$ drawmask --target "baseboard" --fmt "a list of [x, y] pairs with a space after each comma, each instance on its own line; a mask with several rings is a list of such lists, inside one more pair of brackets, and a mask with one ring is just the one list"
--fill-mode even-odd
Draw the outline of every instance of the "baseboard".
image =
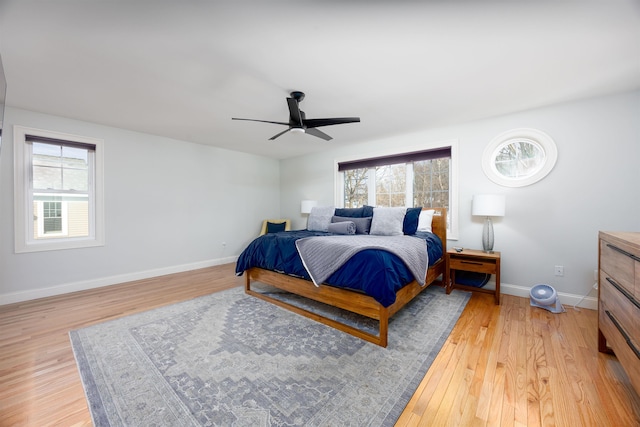
[[4, 305], [47, 297], [102, 287], [171, 274], [200, 269], [225, 264], [237, 262], [237, 256], [232, 256], [223, 258], [167, 267], [162, 268], [93, 279], [44, 288], [19, 292], [0, 294], [0, 305]]
[[[589, 293], [586, 295], [580, 295], [558, 292], [558, 294], [560, 301], [566, 308], [576, 306], [582, 308], [597, 310], [598, 306], [598, 298], [590, 295], [598, 293], [591, 287]], [[530, 287], [525, 287], [516, 285], [501, 283], [501, 293], [526, 298], [530, 298]], [[488, 286], [495, 283], [494, 282], [490, 282]]]
[[[28, 291], [0, 294], [0, 305], [4, 305], [47, 297], [118, 284], [160, 276], [205, 268], [230, 263], [237, 262], [237, 256], [229, 257], [156, 269], [88, 280]], [[596, 292], [592, 289], [587, 296], [558, 292], [561, 303], [567, 307], [579, 304], [578, 307], [597, 310], [598, 300], [589, 294]], [[529, 298], [530, 288], [511, 284], [501, 283], [501, 293], [520, 297]], [[485, 286], [489, 288], [495, 288], [495, 282], [491, 281]]]

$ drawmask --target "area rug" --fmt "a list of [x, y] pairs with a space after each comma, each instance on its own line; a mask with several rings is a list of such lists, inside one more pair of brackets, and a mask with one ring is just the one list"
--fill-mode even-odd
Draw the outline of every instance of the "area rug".
[[[240, 287], [70, 332], [71, 341], [92, 417], [95, 426], [390, 426], [395, 423], [451, 331], [469, 299], [469, 293], [454, 291], [448, 296], [441, 287], [430, 286], [390, 320], [388, 348], [382, 348], [245, 294]], [[347, 321], [364, 324], [369, 321], [353, 317]]]

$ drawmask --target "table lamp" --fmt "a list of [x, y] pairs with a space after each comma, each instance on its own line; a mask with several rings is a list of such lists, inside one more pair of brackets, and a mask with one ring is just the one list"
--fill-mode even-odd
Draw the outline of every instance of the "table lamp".
[[494, 232], [491, 217], [501, 217], [505, 215], [505, 195], [494, 195], [486, 194], [484, 195], [477, 195], [473, 196], [472, 213], [473, 216], [485, 216], [486, 219], [483, 230], [482, 242], [484, 252], [489, 253], [493, 253], [494, 239]]

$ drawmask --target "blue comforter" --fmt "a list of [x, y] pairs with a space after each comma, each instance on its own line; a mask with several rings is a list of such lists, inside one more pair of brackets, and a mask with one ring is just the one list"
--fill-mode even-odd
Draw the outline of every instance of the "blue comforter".
[[[415, 279], [408, 268], [398, 257], [391, 253], [383, 250], [368, 249], [359, 252], [327, 279], [326, 283], [334, 286], [362, 291], [387, 307], [394, 303], [396, 299], [396, 291]], [[295, 241], [305, 237], [330, 235], [329, 233], [301, 230], [266, 234], [255, 239], [241, 254], [236, 265], [236, 274], [241, 276], [246, 269], [257, 267], [299, 277], [310, 280], [308, 273], [304, 267], [296, 249]], [[440, 238], [434, 234], [423, 232], [416, 232], [415, 237], [426, 239], [430, 266], [442, 257], [443, 247]]]

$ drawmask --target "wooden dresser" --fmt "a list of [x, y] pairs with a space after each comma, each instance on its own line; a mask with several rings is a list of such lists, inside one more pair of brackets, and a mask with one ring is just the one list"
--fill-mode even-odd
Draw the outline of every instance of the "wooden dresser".
[[614, 352], [629, 377], [634, 388], [640, 394], [640, 232], [601, 232], [599, 234], [599, 322], [598, 347], [601, 352]]

